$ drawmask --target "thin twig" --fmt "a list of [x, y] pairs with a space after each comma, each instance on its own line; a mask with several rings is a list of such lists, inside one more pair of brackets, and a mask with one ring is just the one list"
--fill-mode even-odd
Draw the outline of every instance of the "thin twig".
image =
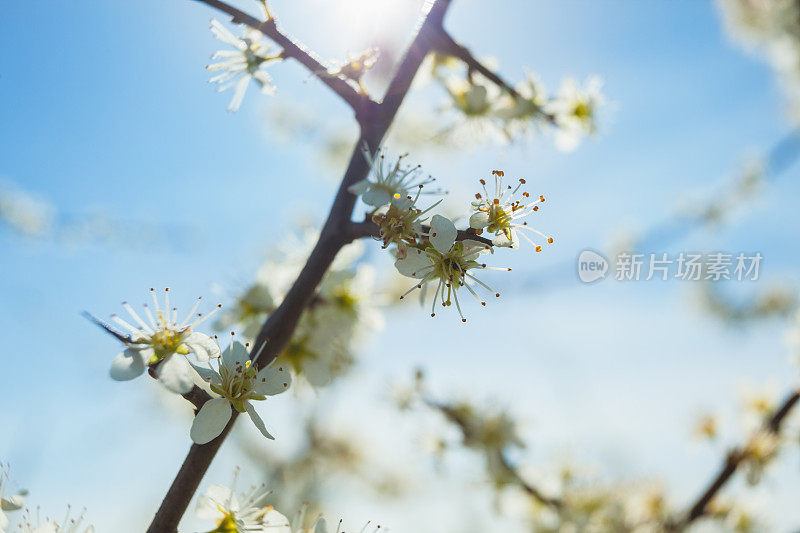
[[[270, 363], [285, 347], [293, 334], [302, 313], [313, 298], [316, 289], [341, 247], [351, 240], [347, 232], [356, 198], [347, 188], [366, 177], [369, 167], [362, 151], [364, 142], [374, 154], [395, 117], [425, 56], [431, 51], [434, 38], [442, 32], [443, 19], [451, 0], [436, 0], [425, 15], [417, 33], [402, 59], [381, 103], [373, 105], [353, 105], [361, 130], [361, 134], [353, 149], [349, 164], [319, 238], [307, 262], [279, 307], [269, 316], [256, 338], [252, 352], [256, 353], [265, 345], [257, 364], [262, 367]], [[233, 417], [222, 435], [206, 445], [192, 445], [182, 466], [172, 484], [148, 530], [149, 533], [170, 533], [174, 532], [190, 501], [234, 421]], [[233, 15], [235, 21], [251, 24], [258, 22], [258, 29], [273, 39], [280, 34], [278, 42], [291, 55], [314, 71], [318, 62], [303, 50], [277, 31], [273, 21], [262, 23], [222, 2], [215, 0], [198, 0]], [[194, 394], [195, 406], [202, 407], [202, 395]], [[329, 86], [338, 85], [335, 78], [325, 80]]]
[[467, 67], [469, 72], [478, 72], [498, 86], [506, 91], [515, 98], [521, 98], [519, 92], [496, 73], [477, 60], [467, 48], [457, 43], [447, 32], [443, 32], [438, 41], [437, 48], [437, 52], [457, 58], [463, 62]]
[[363, 107], [368, 106], [372, 103], [368, 96], [356, 90], [344, 80], [338, 77], [327, 75], [328, 70], [316, 54], [301, 43], [285, 35], [278, 27], [274, 18], [262, 21], [220, 0], [195, 0], [217, 9], [231, 16], [233, 23], [244, 24], [259, 31], [272, 40], [283, 49], [282, 56], [293, 58], [302, 64], [316, 77], [325, 84], [350, 105], [358, 115]]
[[[684, 529], [697, 519], [707, 514], [708, 506], [719, 492], [733, 476], [747, 456], [746, 446], [741, 446], [729, 451], [719, 471], [697, 498], [683, 517], [668, 524], [667, 529], [674, 531], [679, 531]], [[766, 420], [761, 429], [775, 435], [779, 434], [783, 423], [788, 415], [800, 400], [800, 388], [787, 395], [782, 404], [774, 410], [771, 416]]]

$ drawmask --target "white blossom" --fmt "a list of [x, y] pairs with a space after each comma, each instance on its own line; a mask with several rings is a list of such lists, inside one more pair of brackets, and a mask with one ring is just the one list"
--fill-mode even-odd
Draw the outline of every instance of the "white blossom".
[[27, 515], [24, 522], [19, 524], [17, 530], [21, 533], [94, 533], [95, 529], [92, 525], [83, 526], [84, 516], [84, 511], [76, 518], [70, 518], [71, 509], [68, 505], [66, 514], [61, 521], [52, 520], [48, 518], [41, 520], [39, 508], [37, 508], [35, 520], [26, 510]]
[[449, 97], [446, 108], [459, 112], [459, 120], [445, 132], [456, 144], [469, 145], [487, 141], [504, 144], [509, 141], [508, 133], [502, 126], [496, 113], [501, 99], [500, 89], [493, 83], [479, 75], [474, 75], [471, 80], [465, 80], [458, 78], [451, 78], [444, 84]]
[[475, 211], [470, 218], [470, 227], [480, 231], [485, 229], [494, 235], [492, 241], [495, 246], [518, 248], [520, 235], [531, 243], [537, 252], [541, 251], [541, 246], [536, 244], [522, 230], [529, 231], [540, 236], [549, 243], [553, 242], [552, 238], [529, 226], [526, 220], [520, 223], [518, 221], [539, 209], [539, 205], [545, 201], [545, 197], [540, 195], [536, 200], [530, 200], [530, 194], [524, 190], [521, 194], [521, 199], [514, 198], [526, 181], [520, 178], [518, 185], [514, 189], [510, 186], [503, 187], [502, 180], [504, 173], [500, 171], [493, 171], [495, 182], [494, 194], [490, 194], [486, 188], [486, 180], [480, 179], [485, 196], [479, 193], [475, 195], [476, 200], [472, 202], [472, 206]]
[[395, 262], [395, 267], [403, 275], [421, 280], [401, 297], [401, 299], [416, 289], [421, 288], [429, 282], [436, 282], [436, 287], [430, 316], [435, 316], [435, 308], [438, 298], [446, 308], [454, 302], [463, 322], [466, 322], [458, 298], [458, 289], [463, 287], [483, 305], [487, 305], [469, 284], [473, 281], [499, 297], [499, 293], [475, 277], [469, 270], [482, 269], [511, 270], [504, 268], [493, 268], [477, 262], [478, 256], [492, 248], [488, 245], [471, 239], [457, 241], [458, 232], [452, 221], [440, 215], [434, 215], [431, 220], [431, 227], [428, 235], [430, 244], [424, 248], [409, 248], [406, 255]]
[[220, 485], [212, 485], [199, 497], [196, 509], [197, 515], [201, 518], [215, 521], [217, 528], [208, 533], [242, 533], [256, 531], [272, 531], [264, 519], [272, 511], [272, 507], [264, 504], [264, 500], [271, 493], [265, 490], [264, 485], [251, 488], [248, 492], [236, 495], [236, 484], [238, 476], [238, 468], [234, 474], [233, 481], [230, 488]]
[[0, 533], [4, 533], [5, 529], [9, 525], [9, 520], [5, 513], [19, 510], [23, 507], [25, 498], [28, 492], [24, 489], [12, 494], [7, 494], [9, 479], [9, 466], [0, 463]]
[[247, 413], [255, 425], [266, 438], [273, 439], [262, 420], [251, 403], [252, 400], [265, 400], [267, 396], [276, 395], [287, 390], [291, 381], [291, 376], [287, 369], [275, 362], [258, 371], [256, 365], [259, 353], [252, 361], [246, 347], [240, 343], [232, 341], [228, 348], [217, 359], [217, 368], [193, 365], [195, 369], [202, 379], [210, 384], [211, 391], [218, 396], [205, 402], [193, 421], [190, 433], [192, 440], [198, 444], [204, 444], [216, 438], [223, 430], [232, 416], [231, 407], [240, 413]]
[[176, 308], [170, 308], [169, 295], [169, 288], [165, 289], [165, 302], [162, 309], [155, 294], [155, 290], [151, 288], [154, 307], [152, 311], [145, 303], [144, 307], [145, 321], [126, 301], [122, 304], [133, 320], [134, 325], [116, 315], [112, 315], [112, 320], [128, 332], [128, 337], [123, 339], [127, 348], [115, 358], [111, 366], [110, 375], [114, 380], [123, 381], [134, 379], [143, 373], [147, 367], [154, 367], [156, 377], [167, 389], [180, 394], [188, 392], [194, 384], [192, 368], [184, 356], [192, 352], [199, 361], [208, 361], [209, 357], [219, 354], [219, 348], [213, 340], [204, 334], [192, 330], [198, 325], [212, 315], [220, 306], [207, 315], [195, 314], [200, 298], [183, 321], [178, 323], [178, 313]]
[[580, 87], [573, 78], [565, 79], [557, 96], [546, 105], [546, 112], [552, 115], [554, 123], [557, 127], [555, 131], [555, 140], [557, 148], [566, 152], [574, 150], [585, 136], [595, 134], [597, 130], [597, 112], [604, 103], [604, 99], [601, 92], [602, 82], [601, 78], [595, 76], [589, 78], [584, 87]]
[[218, 92], [234, 87], [234, 95], [228, 107], [228, 111], [234, 112], [238, 110], [250, 81], [254, 80], [260, 87], [263, 94], [273, 94], [275, 90], [270, 77], [262, 68], [266, 63], [281, 59], [280, 54], [272, 51], [268, 43], [263, 40], [263, 35], [258, 31], [249, 27], [245, 28], [242, 38], [238, 38], [217, 20], [211, 19], [211, 31], [220, 40], [232, 46], [235, 50], [224, 50], [215, 52], [212, 56], [212, 60], [221, 60], [206, 67], [209, 71], [222, 71], [208, 80], [219, 85]]
[[421, 165], [407, 167], [403, 166], [403, 160], [408, 154], [403, 154], [392, 164], [386, 165], [384, 150], [378, 149], [373, 157], [365, 146], [364, 155], [371, 168], [371, 174], [366, 178], [356, 183], [348, 188], [349, 192], [361, 196], [363, 203], [375, 207], [380, 207], [392, 203], [405, 202], [411, 189], [422, 187], [434, 181], [431, 177], [419, 179], [417, 175]]

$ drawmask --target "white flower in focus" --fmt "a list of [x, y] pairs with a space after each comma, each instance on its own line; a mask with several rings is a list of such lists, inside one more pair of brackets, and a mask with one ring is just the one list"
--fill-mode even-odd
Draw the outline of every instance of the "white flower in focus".
[[415, 244], [423, 232], [422, 223], [427, 220], [426, 214], [442, 202], [441, 199], [423, 211], [415, 206], [419, 196], [419, 191], [415, 198], [408, 197], [403, 201], [394, 201], [384, 209], [378, 209], [372, 217], [373, 222], [379, 227], [379, 236], [378, 240], [382, 241], [382, 248], [387, 249], [391, 243], [397, 245], [398, 258], [404, 257], [408, 246]]
[[190, 312], [182, 322], [178, 323], [178, 313], [176, 308], [170, 308], [169, 297], [169, 288], [165, 289], [165, 304], [162, 310], [154, 291], [151, 287], [154, 308], [152, 312], [146, 304], [144, 310], [147, 321], [143, 320], [128, 303], [123, 302], [123, 306], [130, 315], [136, 326], [113, 314], [111, 319], [129, 332], [128, 338], [124, 340], [127, 348], [115, 358], [110, 369], [110, 375], [114, 380], [123, 381], [134, 379], [143, 373], [147, 367], [155, 367], [155, 377], [168, 389], [179, 394], [189, 392], [194, 384], [192, 368], [184, 356], [192, 352], [199, 361], [207, 361], [210, 357], [220, 353], [217, 344], [209, 337], [192, 329], [214, 314], [221, 306], [207, 315], [194, 314], [200, 302], [200, 297]]
[[21, 490], [13, 494], [5, 494], [8, 488], [9, 478], [9, 466], [0, 463], [0, 533], [2, 533], [9, 524], [9, 520], [6, 515], [7, 512], [16, 511], [23, 508], [25, 496], [29, 493], [25, 490]]
[[[80, 514], [76, 519], [70, 518], [71, 509], [68, 505], [64, 519], [60, 522], [54, 520], [46, 519], [42, 521], [37, 510], [35, 521], [26, 510], [27, 514], [23, 523], [19, 524], [17, 530], [21, 533], [94, 533], [95, 529], [92, 525], [82, 527], [85, 511]], [[3, 531], [1, 526], [0, 531]]]
[[245, 28], [242, 38], [236, 37], [224, 26], [217, 20], [211, 19], [211, 31], [221, 41], [232, 46], [235, 50], [216, 51], [212, 56], [212, 60], [222, 60], [205, 67], [210, 71], [223, 71], [210, 79], [209, 82], [219, 84], [218, 92], [234, 87], [234, 95], [228, 107], [228, 111], [234, 112], [238, 110], [250, 81], [254, 80], [260, 86], [262, 94], [273, 94], [275, 90], [270, 77], [262, 68], [266, 63], [281, 59], [280, 54], [272, 51], [260, 32], [249, 27]]
[[258, 371], [256, 364], [259, 354], [251, 361], [246, 346], [232, 340], [230, 345], [217, 359], [217, 369], [193, 365], [195, 369], [202, 379], [210, 384], [211, 391], [219, 396], [205, 402], [193, 421], [190, 433], [192, 440], [198, 444], [204, 444], [216, 438], [223, 430], [232, 416], [231, 407], [240, 413], [247, 413], [255, 425], [264, 436], [270, 439], [275, 439], [268, 432], [264, 423], [250, 402], [252, 400], [265, 400], [267, 396], [276, 395], [287, 390], [291, 381], [291, 375], [284, 367], [274, 363]]
[[520, 235], [533, 245], [537, 252], [541, 252], [541, 246], [536, 244], [522, 230], [530, 231], [544, 238], [547, 243], [552, 243], [554, 239], [529, 226], [526, 220], [521, 223], [517, 221], [540, 209], [538, 205], [546, 200], [541, 194], [536, 200], [530, 200], [530, 194], [524, 190], [521, 194], [521, 199], [515, 199], [515, 195], [527, 181], [520, 179], [518, 185], [512, 190], [511, 186], [503, 187], [502, 180], [504, 173], [500, 171], [493, 171], [495, 182], [494, 194], [490, 195], [487, 190], [485, 180], [481, 179], [485, 197], [478, 192], [475, 196], [476, 200], [472, 202], [472, 207], [476, 212], [470, 216], [470, 227], [481, 231], [485, 229], [494, 235], [492, 241], [495, 246], [518, 248]]
[[488, 245], [474, 240], [456, 241], [458, 233], [452, 221], [440, 215], [434, 215], [431, 220], [431, 227], [428, 235], [430, 243], [424, 250], [419, 248], [409, 248], [405, 257], [396, 259], [395, 266], [402, 275], [420, 280], [417, 284], [400, 297], [402, 299], [414, 290], [423, 288], [428, 282], [435, 282], [436, 286], [431, 313], [434, 317], [437, 298], [445, 308], [454, 302], [463, 322], [467, 322], [461, 310], [457, 294], [462, 286], [483, 305], [487, 305], [470, 286], [470, 282], [475, 282], [498, 297], [499, 293], [470, 274], [469, 270], [480, 269], [509, 270], [511, 269], [489, 267], [476, 261], [480, 254], [492, 249]]
[[265, 490], [264, 485], [251, 488], [249, 492], [237, 495], [235, 494], [238, 471], [237, 467], [230, 488], [219, 485], [212, 485], [199, 497], [195, 513], [201, 518], [216, 521], [217, 528], [207, 533], [242, 533], [254, 531], [272, 531], [265, 520], [266, 516], [272, 511], [272, 507], [264, 504], [264, 500], [271, 493]]
[[556, 146], [561, 150], [567, 152], [574, 150], [585, 135], [594, 135], [597, 130], [597, 112], [605, 101], [601, 93], [602, 83], [601, 78], [594, 76], [587, 80], [585, 87], [581, 88], [574, 79], [569, 78], [564, 81], [557, 97], [550, 101], [546, 107], [546, 112], [552, 115], [556, 127], [555, 138]]
[[371, 175], [375, 177], [372, 181], [369, 176], [349, 187], [348, 191], [357, 195], [361, 195], [362, 201], [368, 205], [375, 207], [379, 207], [395, 202], [405, 202], [411, 189], [416, 188], [420, 189], [435, 180], [430, 177], [422, 179], [417, 179], [417, 174], [421, 166], [407, 167], [402, 166], [403, 160], [408, 154], [401, 155], [394, 164], [386, 165], [384, 150], [378, 149], [374, 157], [365, 146], [364, 155], [371, 168]]

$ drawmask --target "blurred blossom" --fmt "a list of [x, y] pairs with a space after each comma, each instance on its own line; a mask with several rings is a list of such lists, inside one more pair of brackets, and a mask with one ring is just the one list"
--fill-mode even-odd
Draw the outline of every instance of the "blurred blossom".
[[748, 47], [757, 51], [765, 57], [777, 74], [789, 99], [790, 113], [795, 121], [800, 119], [800, 67], [800, 6], [795, 0], [718, 0], [728, 31], [733, 38]]
[[440, 135], [447, 137], [453, 143], [460, 146], [469, 146], [485, 142], [505, 144], [509, 141], [508, 136], [497, 117], [496, 112], [501, 92], [496, 85], [479, 74], [475, 74], [468, 80], [454, 77], [447, 80], [443, 85], [449, 97], [443, 109], [445, 113], [457, 114], [455, 121], [451, 126], [446, 128]]
[[55, 208], [50, 204], [8, 183], [0, 183], [0, 222], [4, 223], [11, 230], [30, 237], [44, 236], [53, 230], [55, 214]]
[[603, 83], [601, 78], [596, 75], [587, 79], [586, 84], [582, 87], [573, 79], [569, 78], [564, 81], [556, 97], [547, 104], [546, 111], [553, 116], [553, 121], [557, 127], [554, 133], [556, 145], [560, 150], [567, 152], [573, 151], [579, 144], [584, 137], [595, 135], [598, 129], [597, 120], [597, 113], [605, 101], [601, 91]]
[[[292, 368], [297, 375], [303, 377], [314, 386], [322, 386], [346, 372], [353, 363], [353, 346], [368, 332], [380, 328], [383, 322], [373, 293], [375, 276], [374, 269], [368, 265], [355, 265], [363, 252], [363, 243], [357, 241], [341, 250], [319, 287], [316, 295], [303, 314], [292, 338], [278, 359]], [[317, 239], [318, 233], [309, 230], [302, 239], [290, 238], [283, 243], [282, 250], [270, 257], [259, 270], [253, 283], [246, 287], [221, 316], [214, 327], [219, 331], [236, 326], [241, 328], [244, 339], [253, 340], [266, 319], [282, 301], [305, 262]]]
[[699, 417], [694, 426], [693, 434], [698, 438], [710, 440], [716, 438], [719, 432], [719, 421], [717, 416], [706, 414]]
[[215, 521], [217, 528], [208, 533], [215, 533], [261, 531], [266, 531], [267, 515], [274, 510], [264, 502], [270, 493], [266, 490], [264, 485], [253, 487], [247, 492], [236, 495], [235, 490], [238, 477], [238, 467], [234, 473], [233, 480], [230, 488], [220, 485], [211, 485], [198, 499], [196, 510], [197, 515], [202, 518]]

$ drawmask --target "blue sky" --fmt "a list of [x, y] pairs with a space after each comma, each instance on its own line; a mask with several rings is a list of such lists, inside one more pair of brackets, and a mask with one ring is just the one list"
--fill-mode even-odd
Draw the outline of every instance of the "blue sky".
[[[106, 370], [118, 347], [78, 316], [84, 308], [102, 316], [118, 311], [120, 300], [144, 301], [148, 287], [171, 285], [181, 307], [218, 284], [232, 292], [248, 281], [267, 251], [302, 220], [322, 221], [343, 168], [320, 164], [311, 138], [281, 144], [266, 118], [272, 108], [303, 102], [323, 124], [352, 129], [350, 111], [291, 61], [272, 69], [279, 95], [268, 99], [251, 88], [239, 114], [225, 112], [230, 95], [215, 93], [204, 67], [217, 45], [207, 28], [212, 11], [191, 1], [98, 2], [34, 0], [7, 4], [0, 22], [0, 42], [8, 52], [0, 58], [0, 177], [50, 202], [66, 217], [101, 211], [124, 226], [129, 243], [68, 245], [22, 238], [0, 227], [0, 319], [6, 342], [1, 382], [6, 401], [0, 434], [0, 459], [12, 463], [13, 475], [49, 513], [60, 514], [63, 505], [86, 506], [99, 531], [139, 531], [145, 525], [188, 448], [188, 421], [160, 408], [152, 382], [111, 383]], [[497, 58], [502, 74], [515, 81], [530, 67], [554, 90], [564, 76], [602, 75], [610, 104], [599, 136], [571, 154], [559, 154], [546, 137], [515, 147], [479, 146], [446, 154], [426, 153], [422, 165], [450, 190], [454, 210], [491, 168], [527, 178], [532, 190], [549, 197], [537, 223], [557, 240], [543, 255], [522, 251], [496, 258], [516, 271], [490, 277], [494, 286], [514, 288], [488, 310], [470, 309], [470, 327], [445, 314], [433, 320], [411, 303], [388, 312], [387, 327], [364, 347], [365, 361], [354, 383], [367, 383], [341, 401], [367, 410], [371, 427], [352, 429], [369, 440], [383, 425], [362, 399], [379, 397], [388, 381], [405, 378], [414, 366], [423, 363], [442, 392], [473, 392], [513, 406], [531, 426], [532, 462], [548, 463], [561, 448], [599, 463], [610, 476], [652, 475], [670, 480], [683, 502], [715, 466], [719, 452], [688, 446], [688, 427], [697, 408], [731, 410], [739, 382], [796, 379], [780, 339], [786, 325], [775, 320], [738, 331], [710, 319], [692, 306], [691, 286], [677, 282], [581, 286], [573, 279], [550, 290], [538, 274], [574, 259], [583, 247], [603, 248], [619, 228], [637, 231], [671, 213], [683, 197], [725, 183], [751, 152], [768, 149], [792, 127], [783, 116], [782, 96], [768, 66], [729, 42], [712, 2], [536, 2], [509, 0], [486, 8], [474, 0], [456, 0], [446, 23], [453, 35], [481, 55]], [[711, 249], [761, 252], [765, 258], [762, 280], [747, 291], [779, 280], [797, 284], [797, 253], [791, 245], [799, 219], [793, 200], [800, 190], [793, 167], [730, 225], [701, 233], [664, 251]], [[327, 58], [340, 58], [379, 35], [401, 42], [414, 26], [414, 1], [387, 0], [385, 13], [356, 0], [273, 1], [283, 27]], [[770, 486], [780, 495], [766, 508], [773, 522], [784, 529], [800, 524], [800, 512], [781, 503], [798, 488], [796, 452]], [[397, 531], [411, 531], [402, 511], [349, 503], [340, 511], [351, 519], [380, 518]], [[138, 225], [166, 228], [167, 244], [148, 248], [135, 238]], [[230, 445], [206, 481], [225, 481], [237, 455]], [[291, 432], [288, 398], [276, 401], [275, 432]], [[427, 86], [408, 103], [435, 108], [443, 95]], [[391, 341], [407, 330], [429, 341], [412, 349]], [[432, 531], [449, 520], [444, 512], [414, 530]], [[239, 3], [255, 13], [256, 2]], [[370, 18], [352, 15], [371, 8]], [[393, 441], [412, 440], [402, 432]]]

